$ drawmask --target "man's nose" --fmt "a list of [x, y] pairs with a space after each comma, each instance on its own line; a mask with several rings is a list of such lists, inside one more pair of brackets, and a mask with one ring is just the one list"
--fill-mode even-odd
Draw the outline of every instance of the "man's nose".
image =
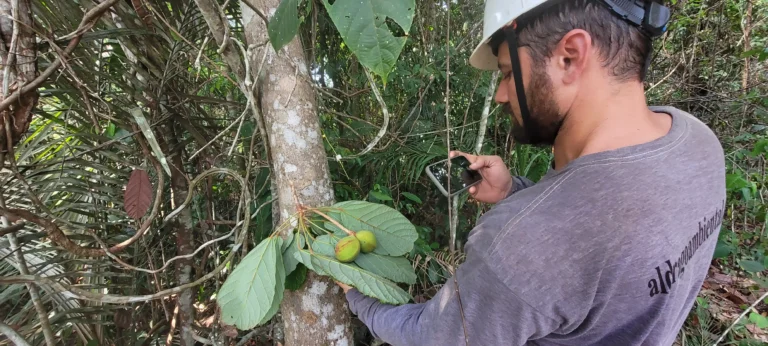
[[503, 104], [509, 102], [507, 90], [507, 87], [504, 79], [502, 79], [497, 88], [497, 89], [495, 97], [495, 101], [499, 104]]

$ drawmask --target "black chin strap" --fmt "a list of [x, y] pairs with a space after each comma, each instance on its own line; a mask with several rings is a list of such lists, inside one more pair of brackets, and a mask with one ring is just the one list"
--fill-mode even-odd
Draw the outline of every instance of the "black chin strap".
[[527, 105], [525, 90], [523, 83], [522, 73], [520, 61], [518, 53], [517, 35], [515, 29], [516, 25], [514, 25], [504, 28], [505, 35], [509, 50], [512, 67], [512, 72], [514, 79], [517, 97], [521, 115], [524, 127], [526, 123], [529, 123], [530, 116], [529, 109]]

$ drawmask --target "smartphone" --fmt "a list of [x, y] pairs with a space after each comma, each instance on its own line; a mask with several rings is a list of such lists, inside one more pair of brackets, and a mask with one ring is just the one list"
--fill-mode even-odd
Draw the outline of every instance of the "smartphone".
[[[470, 163], [466, 157], [462, 156], [458, 156], [450, 160], [450, 167], [447, 159], [428, 165], [425, 170], [427, 174], [443, 195], [447, 197], [451, 197], [460, 193], [479, 183], [483, 179], [478, 171], [469, 169]], [[450, 175], [450, 187], [449, 189], [448, 178]]]

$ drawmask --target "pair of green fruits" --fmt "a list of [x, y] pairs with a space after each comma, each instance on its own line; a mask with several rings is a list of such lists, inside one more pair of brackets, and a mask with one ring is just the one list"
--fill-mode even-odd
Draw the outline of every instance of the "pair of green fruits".
[[338, 261], [346, 263], [354, 261], [360, 252], [367, 253], [374, 251], [377, 245], [377, 242], [375, 236], [371, 231], [366, 230], [362, 230], [341, 239], [335, 246], [335, 256]]

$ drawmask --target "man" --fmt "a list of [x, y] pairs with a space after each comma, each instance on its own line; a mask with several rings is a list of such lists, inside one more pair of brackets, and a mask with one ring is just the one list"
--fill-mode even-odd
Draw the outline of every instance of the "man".
[[645, 1], [573, 0], [555, 2], [543, 0], [487, 0], [483, 39], [469, 62], [480, 69], [500, 68], [504, 74], [495, 98], [512, 118], [517, 143], [554, 146], [554, 168], [535, 185], [524, 178], [512, 178], [499, 157], [465, 155], [485, 179], [468, 192], [479, 201], [496, 204], [471, 231], [466, 246], [466, 260], [435, 296], [427, 303], [396, 306], [383, 304], [343, 285], [351, 308], [376, 336], [393, 345], [672, 345], [690, 310], [712, 259], [725, 203], [725, 168], [723, 150], [714, 134], [697, 118], [671, 107], [647, 107], [642, 82], [651, 50], [651, 39], [664, 31], [669, 14], [665, 7]]

